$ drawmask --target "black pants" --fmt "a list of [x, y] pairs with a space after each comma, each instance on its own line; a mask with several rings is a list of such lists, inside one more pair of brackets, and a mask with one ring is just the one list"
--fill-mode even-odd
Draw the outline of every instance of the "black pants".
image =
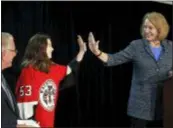
[[157, 128], [155, 127], [159, 128], [163, 128], [163, 125], [162, 120], [154, 121], [150, 121], [136, 118], [132, 117], [131, 118], [131, 128]]
[[132, 117], [131, 120], [131, 128], [146, 128], [146, 127], [148, 123], [148, 121], [146, 120], [135, 118]]

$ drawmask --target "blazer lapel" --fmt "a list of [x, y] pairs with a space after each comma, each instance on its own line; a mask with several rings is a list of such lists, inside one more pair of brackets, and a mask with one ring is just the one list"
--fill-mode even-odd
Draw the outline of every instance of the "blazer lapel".
[[1, 92], [2, 94], [0, 95], [4, 95], [4, 98], [6, 99], [4, 99], [8, 105], [10, 109], [12, 109], [13, 112], [15, 112], [8, 97], [6, 93], [6, 92], [2, 86], [1, 88]]
[[150, 48], [149, 43], [146, 39], [143, 39], [144, 45], [144, 47], [148, 54], [155, 60], [154, 56]]
[[165, 55], [166, 55], [167, 52], [168, 54], [168, 50], [167, 46], [168, 48], [166, 40], [163, 40], [161, 43], [161, 45], [163, 49], [163, 51], [161, 53], [160, 58]]
[[[3, 83], [6, 88], [6, 90], [7, 88], [9, 93], [10, 93], [12, 99], [12, 103], [11, 104], [9, 97], [7, 96], [9, 95], [5, 93], [8, 93], [4, 90], [5, 88], [3, 88], [3, 90], [7, 98], [8, 103], [10, 106], [12, 110], [14, 110], [17, 115], [19, 115], [19, 112], [17, 104], [16, 99], [10, 88], [7, 83], [3, 75], [2, 73], [2, 83], [3, 81], [2, 85]], [[13, 105], [13, 106], [12, 107], [12, 105]]]

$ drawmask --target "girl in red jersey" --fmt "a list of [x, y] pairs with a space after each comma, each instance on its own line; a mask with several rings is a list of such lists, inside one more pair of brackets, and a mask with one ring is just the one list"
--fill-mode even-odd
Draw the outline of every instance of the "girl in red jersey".
[[22, 62], [22, 69], [21, 73], [17, 82], [16, 93], [18, 105], [19, 109], [20, 117], [25, 120], [29, 119], [34, 118], [35, 121], [39, 122], [41, 128], [42, 127], [54, 127], [54, 121], [56, 104], [58, 99], [59, 86], [61, 81], [68, 75], [72, 73], [72, 72], [82, 60], [84, 55], [86, 51], [86, 44], [85, 44], [80, 36], [79, 35], [77, 40], [79, 47], [79, 51], [77, 55], [73, 61], [68, 65], [66, 66], [60, 65], [55, 63], [51, 60], [52, 56], [53, 49], [51, 40], [49, 36], [41, 34], [36, 34], [30, 39], [25, 52], [24, 58]]

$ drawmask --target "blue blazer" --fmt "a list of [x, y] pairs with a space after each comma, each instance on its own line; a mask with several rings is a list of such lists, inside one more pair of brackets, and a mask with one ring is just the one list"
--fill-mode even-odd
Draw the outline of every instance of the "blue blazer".
[[[19, 119], [19, 113], [16, 101], [14, 96], [12, 92], [11, 91], [11, 90], [10, 91], [12, 96], [15, 110], [14, 111], [11, 105], [8, 97], [7, 96], [7, 95], [2, 87], [2, 84], [1, 86], [1, 127], [4, 128], [16, 128], [17, 123], [17, 119]], [[9, 88], [7, 84], [8, 89], [11, 89]]]
[[168, 73], [172, 68], [172, 41], [166, 40], [161, 41], [162, 51], [160, 57], [158, 61], [156, 61], [151, 50], [150, 49], [149, 43], [147, 40], [143, 39], [133, 40], [124, 50], [114, 54], [108, 54], [108, 62], [104, 65], [109, 66], [114, 66], [122, 64], [128, 62], [132, 62], [133, 64], [133, 71], [131, 85], [130, 94], [128, 103], [127, 114], [130, 116], [142, 119], [149, 120], [161, 119], [162, 117], [162, 93], [163, 83], [167, 78], [168, 80]]

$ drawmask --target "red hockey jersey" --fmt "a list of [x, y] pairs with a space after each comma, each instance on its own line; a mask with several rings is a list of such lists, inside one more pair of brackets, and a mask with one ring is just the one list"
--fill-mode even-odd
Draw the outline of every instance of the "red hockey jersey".
[[36, 121], [40, 123], [40, 127], [54, 127], [54, 121], [55, 109], [58, 97], [58, 93], [59, 85], [60, 81], [66, 76], [67, 68], [66, 66], [62, 66], [57, 64], [51, 66], [50, 71], [48, 74], [39, 71], [30, 66], [22, 69], [22, 71], [17, 82], [16, 91], [17, 100], [19, 109], [20, 117], [23, 119], [28, 119], [32, 117], [33, 116]]

